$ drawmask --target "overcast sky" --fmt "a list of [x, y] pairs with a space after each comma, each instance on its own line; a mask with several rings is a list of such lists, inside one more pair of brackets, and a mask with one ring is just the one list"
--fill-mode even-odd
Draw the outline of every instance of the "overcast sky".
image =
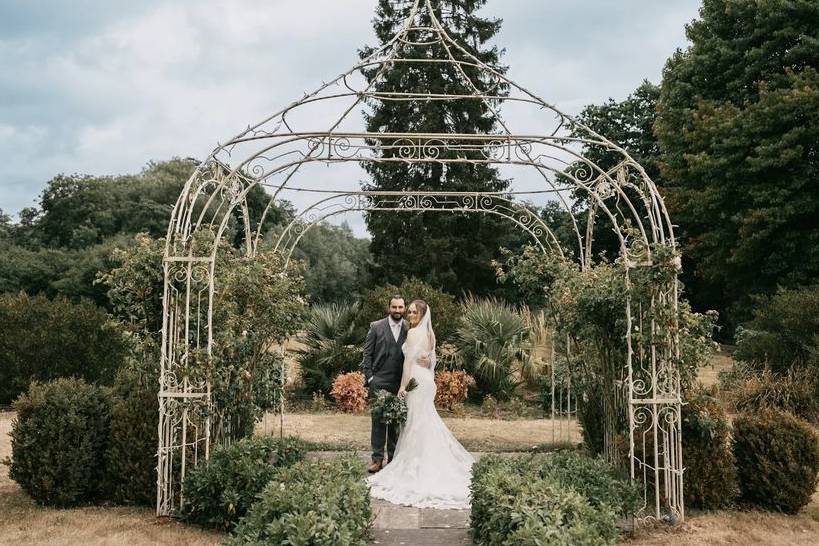
[[[175, 157], [205, 158], [218, 141], [223, 141], [355, 64], [360, 46], [375, 43], [370, 23], [377, 0], [0, 0], [0, 208], [11, 214], [35, 204], [47, 181], [58, 173], [119, 174], [137, 172], [149, 161]], [[505, 20], [495, 43], [505, 48], [510, 77], [568, 113], [577, 113], [584, 105], [627, 96], [644, 78], [658, 83], [665, 60], [678, 48], [687, 46], [683, 26], [697, 16], [699, 0], [489, 0], [483, 13]], [[360, 235], [364, 229], [355, 218], [348, 218]]]

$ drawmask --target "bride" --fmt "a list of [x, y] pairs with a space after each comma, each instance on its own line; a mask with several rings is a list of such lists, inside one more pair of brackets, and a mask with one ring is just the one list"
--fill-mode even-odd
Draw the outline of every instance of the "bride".
[[[406, 341], [402, 347], [404, 358], [403, 371], [398, 395], [406, 399], [408, 410], [406, 421], [400, 432], [394, 459], [381, 471], [367, 479], [373, 497], [394, 503], [424, 508], [451, 509], [469, 509], [469, 489], [473, 458], [454, 437], [439, 416], [434, 405], [436, 386], [434, 378], [436, 340], [431, 321], [431, 310], [424, 300], [416, 300], [409, 306], [407, 315], [410, 325]], [[407, 393], [406, 388], [411, 378], [416, 379], [417, 387]], [[429, 367], [420, 364], [418, 358], [429, 356]]]

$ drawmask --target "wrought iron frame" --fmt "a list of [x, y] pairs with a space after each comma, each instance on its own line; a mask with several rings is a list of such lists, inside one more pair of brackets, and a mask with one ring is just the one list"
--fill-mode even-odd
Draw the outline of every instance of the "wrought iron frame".
[[[157, 480], [157, 515], [171, 515], [184, 502], [180, 485], [187, 466], [209, 458], [214, 430], [210, 383], [203, 360], [211, 359], [213, 344], [213, 313], [218, 243], [229, 230], [242, 230], [245, 254], [254, 256], [265, 235], [265, 220], [273, 206], [291, 191], [304, 191], [292, 184], [312, 164], [395, 162], [407, 164], [439, 164], [464, 163], [514, 166], [531, 170], [543, 183], [542, 190], [522, 194], [549, 193], [571, 213], [573, 195], [583, 195], [591, 211], [584, 227], [572, 216], [576, 252], [564, 248], [541, 217], [515, 198], [515, 192], [378, 192], [331, 188], [317, 192], [326, 194], [294, 218], [275, 241], [275, 248], [289, 258], [302, 236], [319, 221], [350, 211], [376, 211], [476, 213], [504, 216], [530, 234], [541, 251], [578, 256], [582, 268], [592, 267], [596, 215], [607, 217], [617, 237], [629, 287], [629, 270], [651, 263], [651, 245], [675, 246], [672, 224], [660, 193], [646, 172], [626, 151], [481, 61], [450, 37], [437, 17], [431, 0], [408, 0], [409, 16], [394, 38], [347, 71], [215, 148], [188, 180], [174, 208], [167, 235], [164, 259], [163, 333], [159, 390], [159, 434]], [[633, 347], [632, 331], [635, 312], [628, 297], [625, 308], [627, 353], [620, 378], [609, 385], [627, 418], [630, 477], [645, 484], [644, 505], [638, 520], [657, 519], [668, 513], [684, 519], [680, 379], [673, 361], [680, 357], [676, 327], [666, 330], [653, 320], [647, 327], [668, 342], [659, 348]], [[481, 100], [498, 120], [498, 134], [379, 133], [354, 131], [344, 127], [354, 110], [374, 101], [404, 101], [409, 100], [442, 101]], [[471, 94], [387, 93], [375, 91], [372, 83], [354, 81], [363, 69], [373, 70], [375, 82], [396, 63], [441, 63], [453, 67]], [[535, 115], [547, 114], [541, 134], [515, 134], [499, 112], [502, 104], [531, 106]], [[329, 120], [327, 130], [301, 129], [297, 117], [303, 112], [329, 105], [340, 107], [341, 115]], [[259, 184], [272, 190], [271, 201], [258, 218], [251, 217], [246, 196]], [[446, 57], [405, 57], [405, 47], [434, 45], [446, 51]], [[502, 93], [483, 90], [467, 75], [466, 66], [509, 90]], [[652, 303], [677, 305], [679, 288], [676, 281], [660, 289]], [[583, 153], [594, 148], [618, 158], [614, 167], [602, 168]], [[552, 409], [553, 418], [573, 419], [571, 390], [567, 402]], [[606, 454], [615, 460], [613, 439], [607, 435]], [[203, 246], [196, 239], [204, 234], [211, 244]]]

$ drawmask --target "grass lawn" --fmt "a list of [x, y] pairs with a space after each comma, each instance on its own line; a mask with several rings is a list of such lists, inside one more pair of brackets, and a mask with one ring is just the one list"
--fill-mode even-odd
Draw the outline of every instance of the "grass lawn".
[[[524, 419], [508, 420], [471, 417], [443, 417], [446, 424], [463, 445], [470, 451], [527, 451], [540, 447], [553, 446], [551, 419]], [[298, 413], [284, 415], [284, 434], [298, 436], [324, 450], [339, 450], [350, 449], [366, 451], [370, 449], [370, 414], [353, 415], [334, 413]], [[563, 422], [563, 434], [555, 437], [555, 443], [568, 442], [579, 443], [581, 434], [576, 425]], [[269, 416], [267, 421], [262, 421], [257, 427], [257, 434], [280, 434], [279, 416]]]

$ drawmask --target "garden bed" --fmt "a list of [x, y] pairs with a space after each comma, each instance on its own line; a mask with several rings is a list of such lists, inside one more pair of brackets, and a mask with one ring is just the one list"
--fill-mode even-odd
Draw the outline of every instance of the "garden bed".
[[[209, 546], [221, 543], [226, 535], [165, 519], [157, 519], [152, 508], [92, 507], [63, 510], [40, 507], [30, 500], [8, 476], [7, 467], [0, 465], [0, 536], [6, 542], [20, 546], [120, 544], [130, 546], [145, 546], [159, 544], [190, 546]], [[688, 513], [685, 523], [675, 527], [660, 526], [654, 529], [640, 529], [634, 537], [626, 537], [623, 542], [632, 546], [703, 546], [717, 544], [728, 546], [746, 546], [750, 544], [789, 545], [812, 545], [819, 542], [819, 492], [798, 516], [753, 512], [723, 511], [704, 513]], [[14, 413], [0, 411], [0, 460], [11, 455], [9, 433]], [[331, 421], [313, 420], [314, 415], [293, 416], [304, 428], [321, 423], [329, 426]], [[354, 424], [363, 417], [337, 416], [351, 420], [340, 421], [346, 424]], [[512, 425], [530, 424], [524, 420], [513, 423], [505, 422], [506, 428]], [[363, 422], [360, 426], [367, 430], [366, 415]], [[458, 427], [458, 420], [454, 420], [453, 427]]]

